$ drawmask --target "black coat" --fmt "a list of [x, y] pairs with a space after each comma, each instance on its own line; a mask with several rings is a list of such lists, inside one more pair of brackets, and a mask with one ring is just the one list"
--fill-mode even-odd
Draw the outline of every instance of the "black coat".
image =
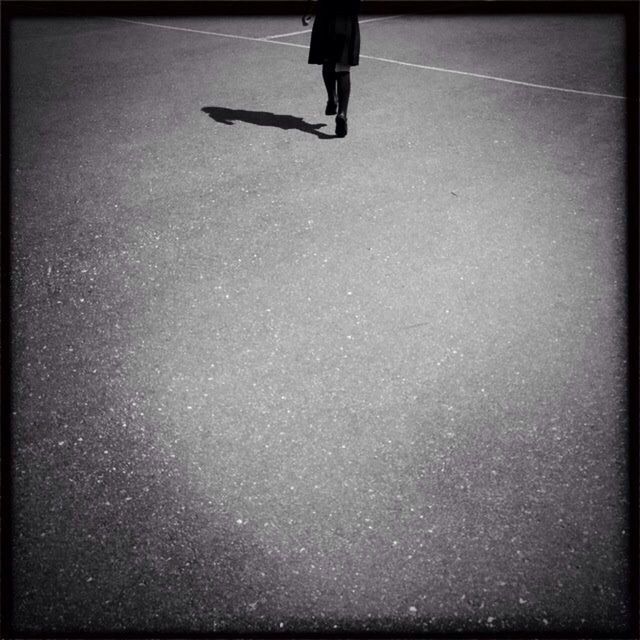
[[360, 36], [358, 21], [359, 0], [318, 0], [316, 16], [313, 26], [310, 45], [309, 64], [338, 63], [354, 66], [359, 64]]

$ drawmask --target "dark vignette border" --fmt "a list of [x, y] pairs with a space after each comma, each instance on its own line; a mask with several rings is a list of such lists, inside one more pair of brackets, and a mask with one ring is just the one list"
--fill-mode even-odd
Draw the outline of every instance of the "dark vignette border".
[[9, 148], [10, 144], [9, 75], [9, 63], [8, 20], [5, 16], [4, 7], [0, 7], [0, 59], [1, 65], [0, 76], [2, 100], [0, 110], [0, 138], [2, 145], [0, 156], [0, 180], [1, 184], [0, 207], [0, 421], [0, 609], [0, 638], [8, 638], [12, 617], [12, 604], [10, 592], [12, 581], [12, 563], [10, 542], [12, 537], [11, 504], [12, 500], [11, 481], [10, 379], [11, 375], [11, 334], [10, 317], [11, 303], [10, 280], [10, 236], [11, 232], [9, 211], [10, 199], [9, 177], [10, 171]]
[[[79, 17], [127, 15], [181, 16], [228, 15], [232, 16], [255, 15], [299, 15], [304, 9], [307, 0], [2, 0], [2, 13], [6, 20], [16, 17]], [[361, 0], [361, 15], [418, 14], [422, 15], [463, 14], [482, 15], [571, 13], [578, 14], [620, 14], [629, 20], [630, 28], [627, 34], [635, 36], [637, 43], [637, 28], [633, 28], [633, 19], [638, 17], [637, 3], [633, 0]]]
[[633, 3], [624, 6], [626, 22], [626, 31], [627, 137], [627, 262], [628, 284], [627, 296], [628, 324], [628, 403], [629, 417], [628, 430], [629, 508], [629, 541], [628, 556], [630, 564], [629, 581], [629, 593], [633, 618], [631, 622], [634, 637], [640, 637], [640, 571], [639, 566], [640, 528], [639, 506], [640, 502], [639, 431], [638, 418], [640, 409], [638, 392], [639, 388], [639, 339], [638, 335], [639, 273], [640, 263], [638, 245], [640, 229], [638, 221], [639, 191], [638, 179], [640, 174], [639, 157], [639, 73], [639, 41], [640, 4]]
[[[361, 632], [352, 622], [333, 632], [172, 633], [118, 632], [108, 633], [50, 632], [42, 635], [17, 633], [14, 625], [12, 591], [13, 576], [12, 541], [11, 408], [11, 225], [10, 214], [11, 192], [10, 169], [10, 62], [9, 29], [11, 19], [21, 17], [54, 17], [127, 16], [149, 14], [156, 16], [215, 15], [282, 15], [301, 14], [305, 4], [303, 0], [0, 0], [0, 77], [2, 96], [0, 115], [2, 152], [0, 158], [1, 195], [0, 200], [0, 446], [1, 525], [0, 530], [0, 640], [42, 638], [73, 640], [85, 638], [120, 639], [228, 638], [232, 639], [253, 638], [380, 638], [399, 640], [403, 638], [553, 638], [584, 638], [583, 634], [549, 633], [543, 636], [529, 632], [465, 633], [453, 635], [419, 633], [400, 628], [392, 620], [380, 622], [381, 631]], [[638, 322], [640, 311], [639, 249], [640, 229], [638, 218], [640, 168], [639, 163], [640, 130], [639, 125], [639, 38], [640, 4], [631, 0], [363, 0], [361, 14], [378, 15], [401, 14], [441, 15], [568, 14], [618, 14], [625, 19], [626, 52], [627, 221], [626, 232], [628, 346], [628, 488], [629, 504], [627, 553], [629, 562], [628, 589], [631, 615], [627, 632], [617, 638], [640, 639], [640, 518], [638, 509], [640, 500], [640, 458], [638, 425], [640, 380]], [[593, 634], [590, 638], [614, 638], [605, 634]]]
[[[7, 20], [13, 17], [74, 17], [138, 15], [144, 14], [157, 16], [226, 15], [234, 16], [251, 15], [299, 15], [304, 9], [307, 0], [2, 0], [2, 13]], [[631, 20], [638, 16], [637, 3], [633, 0], [361, 0], [361, 15], [418, 14], [422, 15], [463, 14], [481, 15], [574, 13], [579, 14], [620, 14]], [[632, 26], [630, 31], [637, 32]]]

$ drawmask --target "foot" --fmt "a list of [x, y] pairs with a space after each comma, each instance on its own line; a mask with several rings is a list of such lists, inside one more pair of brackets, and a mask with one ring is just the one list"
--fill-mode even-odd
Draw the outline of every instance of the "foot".
[[336, 128], [335, 133], [336, 137], [340, 137], [341, 138], [347, 136], [347, 119], [346, 115], [342, 114], [338, 114], [336, 118]]
[[325, 115], [335, 115], [337, 112], [337, 101], [333, 100], [328, 100], [327, 103], [325, 111]]

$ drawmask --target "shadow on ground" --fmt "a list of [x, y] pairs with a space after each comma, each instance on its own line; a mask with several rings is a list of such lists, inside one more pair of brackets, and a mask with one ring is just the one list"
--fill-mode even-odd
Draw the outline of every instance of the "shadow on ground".
[[202, 111], [217, 122], [228, 125], [232, 125], [236, 121], [240, 121], [261, 126], [265, 126], [276, 127], [285, 130], [289, 130], [294, 129], [314, 135], [321, 139], [331, 139], [335, 137], [317, 130], [327, 125], [323, 123], [317, 124], [312, 124], [305, 122], [302, 118], [290, 115], [276, 114], [270, 112], [256, 111], [210, 106], [211, 107], [203, 107]]

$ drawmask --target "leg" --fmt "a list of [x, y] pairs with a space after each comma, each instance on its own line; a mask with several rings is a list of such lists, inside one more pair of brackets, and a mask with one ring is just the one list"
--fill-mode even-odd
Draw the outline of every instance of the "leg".
[[338, 113], [346, 118], [350, 94], [351, 85], [350, 80], [350, 72], [346, 71], [335, 72], [337, 77], [338, 100], [339, 107], [338, 109]]
[[336, 113], [336, 105], [337, 101], [336, 94], [336, 75], [333, 64], [325, 62], [322, 67], [322, 74], [327, 93], [328, 99], [325, 114], [328, 115], [332, 115]]
[[338, 114], [336, 118], [336, 136], [341, 137], [345, 137], [347, 134], [347, 112], [350, 94], [351, 83], [350, 82], [350, 72], [346, 71], [336, 72], [338, 93]]

